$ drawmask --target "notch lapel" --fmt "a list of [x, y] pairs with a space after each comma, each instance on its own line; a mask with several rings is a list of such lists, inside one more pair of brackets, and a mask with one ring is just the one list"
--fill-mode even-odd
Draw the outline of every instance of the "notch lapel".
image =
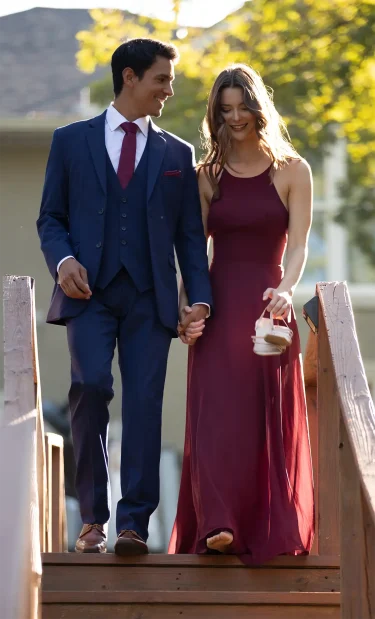
[[148, 138], [149, 142], [148, 163], [147, 192], [147, 198], [149, 202], [155, 186], [166, 149], [166, 141], [162, 134], [161, 130], [150, 121], [149, 133]]
[[94, 166], [104, 193], [107, 193], [106, 178], [106, 156], [105, 133], [105, 127], [106, 109], [105, 112], [89, 121], [86, 134], [89, 147]]

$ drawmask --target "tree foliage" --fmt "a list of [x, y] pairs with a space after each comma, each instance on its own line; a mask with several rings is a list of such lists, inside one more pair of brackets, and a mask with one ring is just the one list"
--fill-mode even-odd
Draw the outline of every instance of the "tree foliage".
[[229, 63], [242, 62], [250, 64], [261, 74], [266, 84], [273, 89], [276, 106], [286, 121], [294, 144], [305, 156], [320, 157], [326, 145], [338, 134], [346, 138], [348, 149], [348, 178], [342, 190], [343, 206], [338, 216], [339, 221], [348, 227], [353, 241], [357, 243], [375, 266], [375, 245], [370, 230], [375, 222], [374, 186], [375, 170], [375, 0], [256, 0], [245, 2], [241, 9], [210, 29], [189, 29], [189, 36], [181, 41], [176, 39], [178, 15], [180, 2], [173, 2], [177, 22], [170, 24], [117, 11], [92, 11], [93, 25], [91, 31], [78, 33], [80, 44], [78, 63], [82, 70], [91, 71], [99, 64], [107, 64], [114, 49], [125, 37], [152, 36], [166, 40], [174, 40], [182, 54], [178, 68], [178, 96], [169, 102], [163, 123], [171, 130], [187, 137], [190, 131], [195, 132], [204, 112], [204, 101], [216, 75]]

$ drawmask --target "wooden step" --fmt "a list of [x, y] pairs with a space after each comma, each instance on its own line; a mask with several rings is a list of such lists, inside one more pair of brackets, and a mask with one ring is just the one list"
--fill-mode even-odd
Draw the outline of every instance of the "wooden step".
[[68, 594], [62, 592], [58, 594], [49, 593], [43, 604], [43, 619], [191, 619], [336, 619], [340, 618], [339, 593], [314, 594], [294, 593], [269, 593], [265, 592], [240, 594], [224, 592], [220, 594], [211, 592], [196, 592], [192, 595], [185, 593], [160, 592], [98, 593], [92, 591], [90, 602], [84, 601], [80, 593]]
[[112, 554], [100, 555], [86, 555], [50, 553], [43, 555], [43, 619], [182, 619], [212, 618], [219, 619], [240, 619], [253, 617], [257, 619], [302, 619], [339, 618], [340, 589], [339, 580], [339, 567], [337, 558], [323, 557], [280, 557], [260, 567], [246, 567], [237, 557], [178, 555], [149, 555], [141, 557], [120, 558]]

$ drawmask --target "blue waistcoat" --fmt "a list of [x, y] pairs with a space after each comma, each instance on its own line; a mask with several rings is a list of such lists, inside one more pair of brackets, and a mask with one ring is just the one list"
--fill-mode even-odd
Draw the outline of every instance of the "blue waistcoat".
[[140, 161], [126, 189], [122, 188], [111, 162], [107, 154], [107, 200], [105, 216], [105, 226], [102, 258], [96, 285], [103, 290], [107, 286], [123, 267], [127, 270], [139, 292], [143, 292], [153, 286], [153, 280], [147, 218], [147, 193], [148, 143]]

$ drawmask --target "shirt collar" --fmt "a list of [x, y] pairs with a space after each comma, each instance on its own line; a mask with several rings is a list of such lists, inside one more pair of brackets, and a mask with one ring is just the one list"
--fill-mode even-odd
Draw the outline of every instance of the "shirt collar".
[[[106, 119], [108, 124], [111, 131], [114, 131], [119, 128], [121, 124], [125, 122], [129, 122], [124, 116], [120, 114], [118, 110], [112, 104], [107, 108]], [[136, 119], [134, 122], [139, 128], [143, 134], [147, 139], [148, 133], [150, 120], [148, 116]]]

